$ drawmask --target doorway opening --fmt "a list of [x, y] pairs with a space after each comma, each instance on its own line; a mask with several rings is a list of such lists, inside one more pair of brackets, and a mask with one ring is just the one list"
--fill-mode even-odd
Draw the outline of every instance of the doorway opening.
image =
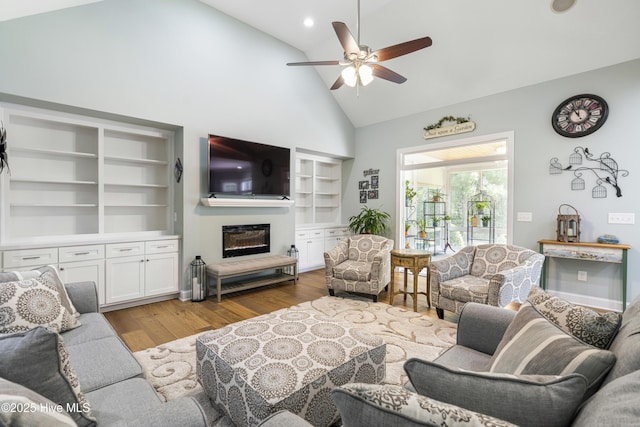
[[396, 233], [400, 247], [429, 250], [434, 257], [451, 254], [465, 246], [486, 243], [512, 243], [512, 229], [513, 131], [402, 149], [398, 151], [398, 191]]

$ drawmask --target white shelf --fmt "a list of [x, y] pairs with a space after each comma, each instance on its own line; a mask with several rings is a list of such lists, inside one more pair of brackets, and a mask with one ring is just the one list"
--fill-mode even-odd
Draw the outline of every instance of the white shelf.
[[24, 183], [47, 184], [51, 184], [55, 185], [59, 184], [82, 185], [96, 185], [99, 183], [96, 181], [86, 181], [64, 180], [58, 180], [36, 179], [28, 179], [16, 178], [12, 178], [9, 180], [13, 183]]
[[284, 207], [289, 208], [294, 204], [294, 200], [266, 199], [241, 199], [219, 198], [201, 198], [201, 204], [210, 207]]
[[168, 185], [160, 184], [147, 184], [125, 183], [105, 183], [104, 186], [123, 187], [145, 188], [151, 188], [166, 189], [170, 187]]
[[168, 165], [167, 161], [148, 159], [134, 158], [128, 157], [114, 156], [108, 155], [110, 156], [104, 156], [105, 161], [113, 161], [118, 162], [133, 163], [153, 165], [164, 166]]
[[90, 153], [67, 151], [54, 150], [34, 148], [16, 147], [11, 149], [13, 153], [27, 153], [38, 154], [48, 156], [56, 156], [69, 157], [84, 158], [97, 159], [98, 157], [95, 153]]
[[65, 204], [41, 203], [13, 203], [9, 205], [12, 207], [25, 207], [48, 208], [62, 208], [60, 207], [66, 208], [71, 207], [76, 208], [97, 207], [97, 204], [75, 204], [71, 203]]
[[299, 203], [296, 207], [296, 226], [304, 226], [323, 224], [337, 224], [340, 220], [340, 209], [342, 160], [303, 153], [298, 153], [296, 157], [296, 188], [295, 193]]

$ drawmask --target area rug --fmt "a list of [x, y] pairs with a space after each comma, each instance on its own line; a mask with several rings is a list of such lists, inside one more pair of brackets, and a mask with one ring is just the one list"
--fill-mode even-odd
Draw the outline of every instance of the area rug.
[[[358, 298], [325, 296], [296, 306], [300, 309], [318, 312], [330, 319], [349, 322], [381, 337], [387, 344], [385, 384], [403, 385], [407, 379], [403, 369], [403, 364], [408, 358], [415, 357], [432, 360], [455, 343], [456, 331], [456, 324], [383, 303], [376, 303]], [[201, 403], [208, 402], [195, 376], [195, 342], [197, 335], [193, 335], [133, 354], [145, 369], [149, 381], [164, 399], [171, 400], [181, 396], [195, 396]], [[209, 418], [218, 425], [230, 425], [213, 408], [209, 408]]]

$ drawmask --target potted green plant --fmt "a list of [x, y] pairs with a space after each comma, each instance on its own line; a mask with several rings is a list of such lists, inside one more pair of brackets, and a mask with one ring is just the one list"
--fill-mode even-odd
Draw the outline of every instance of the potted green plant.
[[490, 223], [491, 217], [486, 215], [481, 217], [482, 225], [484, 227], [488, 227]]
[[413, 206], [413, 200], [417, 193], [414, 188], [410, 185], [410, 181], [406, 179], [405, 184], [405, 205], [408, 206]]
[[431, 198], [433, 202], [438, 202], [442, 200], [446, 195], [441, 189], [432, 189], [431, 191], [430, 189], [431, 197]]
[[409, 235], [409, 231], [411, 226], [411, 224], [408, 220], [406, 223], [405, 221], [405, 237]]
[[483, 201], [478, 201], [474, 203], [474, 206], [479, 216], [484, 214], [484, 210], [489, 207], [489, 202]]
[[439, 223], [443, 218], [436, 216], [435, 215], [432, 219], [432, 225], [433, 227], [437, 227]]
[[368, 208], [367, 206], [363, 206], [359, 214], [350, 217], [348, 226], [351, 231], [356, 234], [368, 234], [383, 235], [386, 231], [388, 222], [390, 219], [390, 214], [375, 208]]
[[418, 230], [418, 236], [421, 240], [426, 238], [426, 232], [427, 222], [425, 218], [421, 218], [416, 221], [416, 223]]

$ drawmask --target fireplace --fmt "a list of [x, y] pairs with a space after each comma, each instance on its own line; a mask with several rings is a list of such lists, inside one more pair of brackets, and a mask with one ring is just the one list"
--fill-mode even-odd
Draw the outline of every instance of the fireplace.
[[223, 246], [223, 258], [233, 257], [270, 252], [270, 224], [254, 224], [250, 225], [242, 225], [222, 226]]

